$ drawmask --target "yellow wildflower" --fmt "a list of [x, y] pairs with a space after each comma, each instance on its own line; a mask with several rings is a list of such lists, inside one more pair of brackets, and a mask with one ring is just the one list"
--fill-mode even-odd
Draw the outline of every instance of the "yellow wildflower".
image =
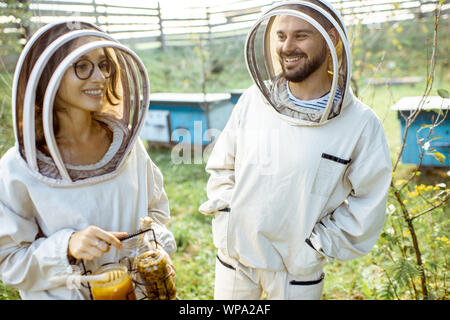
[[436, 240], [442, 242], [447, 245], [450, 245], [450, 241], [447, 237], [443, 236], [445, 237], [437, 237]]
[[419, 191], [421, 191], [425, 189], [425, 185], [423, 184], [418, 185], [420, 186], [416, 186], [416, 190]]
[[408, 200], [405, 200], [402, 202], [405, 206], [408, 202]]
[[418, 196], [419, 195], [417, 191], [415, 192], [407, 192], [407, 195], [409, 198], [413, 198]]

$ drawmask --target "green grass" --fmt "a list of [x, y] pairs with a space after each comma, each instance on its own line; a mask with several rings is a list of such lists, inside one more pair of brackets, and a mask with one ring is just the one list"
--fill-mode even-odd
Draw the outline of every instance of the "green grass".
[[10, 287], [4, 286], [0, 280], [0, 300], [19, 300], [21, 299], [19, 294], [18, 291]]

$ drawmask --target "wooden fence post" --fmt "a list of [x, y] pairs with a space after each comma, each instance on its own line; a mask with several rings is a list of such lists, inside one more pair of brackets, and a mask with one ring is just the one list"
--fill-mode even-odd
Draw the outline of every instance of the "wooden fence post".
[[95, 21], [96, 23], [94, 24], [99, 25], [98, 15], [96, 1], [94, 0], [92, 0], [92, 4], [95, 16]]
[[105, 28], [108, 32], [109, 30], [109, 26], [108, 11], [108, 4], [105, 3], [104, 6], [105, 10], [104, 15], [104, 17], [106, 28]]
[[206, 15], [208, 26], [208, 35], [209, 47], [211, 51], [213, 39], [212, 34], [212, 28], [210, 18], [210, 7], [206, 7]]
[[160, 33], [160, 37], [161, 47], [162, 51], [164, 51], [166, 46], [165, 45], [165, 39], [163, 27], [163, 21], [161, 11], [160, 3], [158, 0], [158, 8], [157, 6], [158, 14], [159, 23]]
[[[29, 18], [24, 24], [24, 22], [21, 18], [21, 24], [24, 31], [23, 34], [23, 36], [26, 42], [27, 42], [30, 37], [32, 36], [32, 32], [29, 23]], [[30, 12], [29, 5], [30, 1], [28, 0], [19, 0], [19, 2], [23, 3], [26, 9], [25, 8], [25, 12]]]

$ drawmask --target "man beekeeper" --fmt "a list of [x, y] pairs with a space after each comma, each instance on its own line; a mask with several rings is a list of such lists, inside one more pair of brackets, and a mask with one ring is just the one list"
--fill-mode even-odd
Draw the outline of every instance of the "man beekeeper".
[[210, 176], [207, 188], [208, 199], [199, 209], [201, 213], [214, 216], [212, 224], [214, 244], [218, 249], [215, 274], [215, 299], [259, 299], [264, 292], [268, 299], [320, 299], [323, 287], [324, 265], [332, 259], [346, 260], [358, 258], [369, 252], [376, 241], [383, 227], [387, 195], [391, 177], [391, 166], [388, 148], [382, 125], [374, 112], [355, 97], [349, 85], [351, 74], [350, 48], [345, 27], [335, 10], [324, 1], [288, 1], [274, 6], [259, 19], [249, 33], [246, 44], [246, 60], [249, 72], [255, 84], [243, 93], [209, 158], [206, 169]]

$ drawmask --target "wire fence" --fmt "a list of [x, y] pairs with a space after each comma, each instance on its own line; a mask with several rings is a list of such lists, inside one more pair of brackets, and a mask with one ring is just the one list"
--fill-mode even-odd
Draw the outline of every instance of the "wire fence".
[[[122, 42], [143, 47], [159, 47], [163, 49], [169, 46], [180, 46], [192, 44], [193, 39], [205, 39], [211, 41], [230, 38], [244, 37], [251, 26], [264, 10], [268, 8], [277, 1], [265, 0], [225, 0], [220, 4], [210, 6], [177, 8], [164, 5], [165, 1], [134, 1], [127, 5], [123, 5], [116, 1], [87, 0], [73, 1], [40, 0], [36, 1], [19, 1], [27, 3], [30, 16], [28, 23], [24, 23], [16, 18], [3, 16], [0, 25], [0, 31], [24, 36], [23, 41], [41, 25], [63, 19], [78, 18], [95, 23]], [[438, 0], [427, 1], [421, 0], [398, 0], [394, 1], [378, 0], [329, 0], [343, 16], [346, 23], [350, 25], [360, 23], [367, 24], [412, 19], [422, 17], [433, 12]], [[444, 4], [443, 12], [449, 12], [450, 4]], [[8, 6], [8, 2], [0, 2], [0, 6]]]

